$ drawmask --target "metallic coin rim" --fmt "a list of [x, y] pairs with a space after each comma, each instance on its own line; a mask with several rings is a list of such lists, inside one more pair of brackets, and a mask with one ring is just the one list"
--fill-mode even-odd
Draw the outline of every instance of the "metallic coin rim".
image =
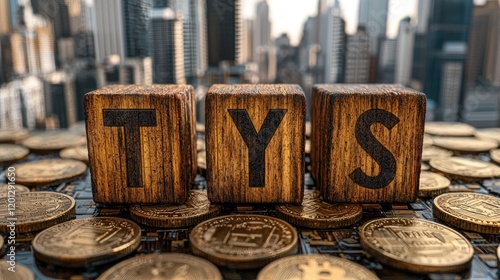
[[[194, 263], [204, 267], [212, 273], [213, 278], [209, 278], [204, 280], [223, 280], [222, 275], [217, 267], [209, 261], [202, 258], [191, 255], [178, 253], [154, 253], [152, 254], [148, 254], [136, 256], [129, 259], [123, 261], [115, 265], [108, 269], [96, 279], [98, 280], [104, 280], [121, 279], [122, 275], [117, 275], [115, 271], [124, 267], [133, 265], [137, 261], [139, 260], [150, 263], [154, 263], [158, 258], [174, 261], [180, 262], [179, 260], [187, 261], [185, 263], [191, 265]], [[143, 268], [140, 266], [136, 266], [134, 271], [133, 269], [124, 272], [129, 272], [138, 271]]]
[[[427, 162], [434, 158], [445, 157], [451, 157], [453, 156], [453, 152], [449, 150], [439, 147], [431, 145], [432, 146], [430, 146], [423, 148], [422, 153], [422, 161]], [[424, 153], [426, 149], [428, 150], [430, 149], [437, 150], [441, 152], [445, 153], [445, 154], [434, 156], [429, 156], [424, 154]]]
[[[470, 137], [435, 137], [434, 140], [433, 145], [444, 149], [456, 152], [463, 153], [474, 154], [487, 152], [492, 149], [498, 148], [498, 142], [493, 140], [481, 139]], [[490, 147], [486, 146], [487, 147], [483, 146], [475, 148], [469, 148], [471, 147], [466, 145], [462, 146], [458, 145], [453, 145], [457, 143], [442, 143], [443, 140], [447, 141], [450, 140], [455, 140], [459, 141], [470, 140], [487, 143], [491, 143]]]
[[500, 222], [493, 223], [477, 220], [474, 218], [466, 219], [459, 214], [450, 212], [443, 208], [440, 202], [448, 197], [465, 196], [474, 196], [492, 198], [500, 200], [500, 198], [493, 196], [483, 194], [473, 193], [462, 193], [459, 192], [455, 193], [449, 193], [443, 194], [433, 199], [433, 212], [434, 216], [446, 223], [453, 226], [467, 230], [488, 234], [498, 234], [500, 231]]
[[79, 160], [70, 159], [50, 158], [52, 159], [43, 159], [35, 161], [19, 164], [13, 166], [17, 172], [20, 167], [22, 168], [29, 164], [39, 163], [43, 165], [55, 161], [66, 161], [66, 163], [72, 162], [80, 166], [76, 166], [81, 169], [81, 171], [75, 172], [69, 176], [65, 176], [54, 178], [50, 180], [49, 179], [35, 180], [25, 179], [21, 177], [16, 177], [16, 183], [18, 183], [30, 187], [44, 187], [57, 185], [61, 183], [71, 181], [79, 178], [85, 175], [87, 171], [87, 165]]
[[[71, 201], [71, 205], [69, 209], [54, 216], [46, 218], [42, 220], [31, 222], [24, 222], [17, 220], [16, 223], [16, 233], [22, 233], [35, 232], [69, 220], [76, 215], [76, 210], [75, 212], [76, 202], [73, 197], [65, 194], [55, 192], [45, 191], [38, 191], [36, 192], [30, 192], [20, 193], [15, 197], [19, 198], [19, 196], [39, 196], [45, 194], [52, 196], [61, 196], [66, 198]], [[7, 224], [0, 224], [0, 232], [7, 232], [8, 228]], [[18, 206], [18, 204], [15, 205]]]
[[[359, 235], [362, 247], [367, 252], [372, 255], [383, 264], [396, 268], [419, 274], [433, 273], [442, 272], [442, 273], [449, 272], [455, 272], [462, 271], [470, 267], [474, 254], [474, 249], [470, 242], [461, 234], [455, 230], [439, 223], [422, 219], [408, 218], [378, 218], [366, 222], [359, 230]], [[465, 262], [445, 266], [429, 265], [413, 264], [403, 260], [394, 258], [375, 248], [371, 243], [367, 241], [364, 232], [367, 226], [372, 223], [377, 222], [383, 220], [413, 220], [425, 223], [435, 224], [450, 231], [465, 240], [470, 250], [470, 258]]]
[[497, 164], [500, 164], [500, 149], [493, 149], [488, 153], [490, 153], [490, 157], [493, 162]]
[[[16, 261], [15, 268], [15, 273], [11, 273], [13, 274], [13, 278], [0, 278], [3, 280], [7, 280], [11, 279], [13, 280], [17, 279], [28, 280], [34, 280], [35, 278], [34, 273], [26, 266], [17, 262]], [[8, 266], [9, 268], [10, 266], [6, 261], [2, 259], [0, 266], [0, 270], [7, 270]], [[0, 273], [0, 277], [4, 274]]]
[[[24, 139], [21, 143], [26, 147], [33, 153], [45, 153], [58, 152], [65, 148], [76, 146], [84, 145], [86, 142], [86, 137], [69, 131], [54, 131], [52, 132], [44, 132], [39, 134], [33, 135]], [[29, 140], [34, 141], [31, 139], [41, 138], [43, 139], [39, 140], [44, 143], [48, 143], [43, 138], [45, 136], [51, 136], [55, 135], [58, 136], [57, 133], [60, 136], [71, 135], [76, 137], [81, 138], [80, 142], [75, 143], [62, 146], [63, 145], [52, 145], [48, 144], [45, 146], [41, 146], [36, 144], [36, 142], [34, 146]]]
[[[294, 254], [297, 250], [298, 246], [298, 234], [295, 228], [285, 221], [271, 216], [247, 214], [238, 214], [236, 215], [226, 215], [213, 218], [200, 223], [192, 229], [189, 238], [190, 247], [193, 253], [210, 261], [219, 266], [223, 266], [236, 269], [251, 269], [260, 268], [277, 259]], [[285, 225], [290, 227], [292, 235], [292, 240], [290, 244], [278, 251], [275, 255], [256, 257], [255, 256], [249, 257], [239, 257], [237, 258], [219, 253], [207, 253], [204, 249], [199, 247], [193, 236], [193, 234], [198, 228], [218, 219], [225, 219], [232, 216], [262, 218], [274, 220], [279, 223], [284, 223]]]
[[[17, 154], [12, 158], [8, 160], [2, 160], [0, 157], [0, 164], [5, 164], [5, 165], [19, 161], [28, 157], [29, 153], [29, 149], [25, 148], [24, 146], [12, 144], [0, 144], [0, 147], [1, 149], [3, 145], [4, 146], [3, 148], [5, 148], [10, 149], [14, 148], [19, 149]], [[9, 146], [7, 147], [5, 147], [5, 146]]]
[[[29, 131], [26, 129], [15, 129], [13, 130], [0, 130], [0, 139], [0, 143], [10, 143], [26, 139], [29, 135]], [[5, 136], [3, 138], [1, 132], [5, 132], [3, 131], [8, 131], [8, 133], [3, 135]]]
[[[444, 136], [457, 137], [474, 136], [476, 132], [475, 128], [467, 124], [458, 122], [426, 122], [424, 127], [425, 133], [426, 133], [432, 136]], [[456, 129], [454, 132], [450, 133], [443, 133], [442, 129], [445, 128], [451, 124], [455, 125], [458, 124], [463, 125], [464, 127], [465, 132], [461, 131], [457, 133]], [[430, 132], [429, 130], [429, 125], [431, 128]], [[433, 127], [433, 125], [437, 126], [438, 127]]]
[[[435, 169], [440, 172], [444, 173], [450, 177], [461, 180], [466, 181], [475, 181], [479, 179], [483, 179], [494, 178], [500, 177], [500, 167], [494, 164], [480, 160], [476, 159], [457, 157], [441, 157], [439, 158], [434, 158], [429, 161], [429, 163], [433, 169]], [[436, 166], [435, 161], [439, 160], [450, 159], [454, 159], [452, 158], [457, 158], [474, 161], [483, 163], [484, 164], [489, 164], [493, 167], [497, 168], [499, 172], [498, 174], [493, 174], [493, 176], [480, 176], [466, 175], [458, 173], [451, 173], [454, 171], [446, 170], [443, 168], [439, 168], [442, 166]]]
[[82, 157], [78, 156], [68, 155], [69, 152], [74, 150], [77, 149], [83, 148], [87, 149], [87, 153], [88, 152], [88, 148], [85, 146], [73, 146], [75, 147], [70, 147], [62, 149], [59, 153], [59, 156], [63, 159], [69, 159], [81, 161], [87, 164], [89, 163], [89, 158], [88, 154], [87, 157], [83, 156]]
[[[19, 184], [15, 183], [17, 184], [14, 184], [15, 188], [15, 192], [18, 193], [26, 193], [31, 192], [31, 189], [29, 187]], [[0, 192], [3, 186], [4, 188], [4, 185], [6, 189], [8, 192], [8, 186], [9, 186], [8, 182], [6, 183], [1, 183], [0, 186]], [[2, 195], [3, 194], [0, 194], [0, 198]]]
[[[449, 187], [451, 183], [451, 181], [447, 178], [439, 174], [433, 172], [427, 171], [421, 171], [420, 176], [419, 192], [418, 195], [420, 197], [431, 197], [436, 196], [449, 191]], [[440, 184], [436, 187], [424, 189], [420, 188], [420, 184], [423, 183], [421, 179], [422, 175], [427, 175], [433, 177], [437, 180], [441, 180]]]
[[[138, 248], [142, 239], [141, 229], [136, 223], [128, 219], [113, 217], [89, 217], [91, 218], [76, 219], [65, 222], [46, 229], [36, 235], [32, 242], [33, 254], [36, 258], [50, 264], [73, 268], [84, 267], [91, 265], [96, 265], [108, 263], [117, 260], [130, 254]], [[115, 248], [110, 251], [84, 257], [63, 255], [45, 250], [41, 250], [39, 243], [39, 238], [50, 231], [55, 230], [61, 225], [68, 223], [73, 223], [77, 225], [91, 220], [95, 220], [97, 219], [108, 219], [115, 220], [115, 222], [124, 221], [129, 222], [133, 228], [134, 226], [138, 233], [132, 240]]]

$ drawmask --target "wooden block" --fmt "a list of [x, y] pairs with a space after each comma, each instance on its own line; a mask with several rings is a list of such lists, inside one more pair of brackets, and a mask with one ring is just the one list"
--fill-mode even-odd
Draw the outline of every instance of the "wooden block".
[[415, 200], [418, 192], [420, 168], [423, 141], [426, 98], [424, 94], [396, 85], [349, 85], [314, 85], [312, 95], [312, 109], [311, 162], [312, 174], [326, 201], [333, 202], [364, 203], [407, 203]]
[[192, 86], [161, 85], [139, 86], [111, 86], [85, 94], [86, 125], [89, 153], [89, 162], [94, 200], [99, 203], [169, 203], [180, 204], [185, 202], [188, 190], [196, 174], [196, 138], [194, 112], [194, 90]]
[[216, 203], [301, 203], [303, 195], [304, 164], [305, 118], [306, 100], [302, 89], [295, 85], [212, 85], [206, 97], [206, 127], [207, 183], [209, 201]]

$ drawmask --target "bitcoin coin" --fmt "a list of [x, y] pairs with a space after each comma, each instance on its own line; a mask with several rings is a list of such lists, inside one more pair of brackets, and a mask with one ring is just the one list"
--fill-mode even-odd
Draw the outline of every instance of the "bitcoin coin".
[[0, 207], [0, 232], [6, 232], [10, 231], [11, 222], [15, 220], [15, 231], [18, 233], [35, 232], [65, 221], [75, 216], [75, 200], [71, 197], [67, 195], [53, 192], [29, 192], [27, 193], [18, 193], [14, 196], [1, 197], [0, 199], [5, 202], [5, 207]]
[[1, 261], [0, 262], [0, 279], [5, 280], [34, 280], [35, 278], [33, 272], [27, 267], [23, 265], [18, 262], [15, 263], [14, 272], [8, 270], [11, 266], [7, 261], [3, 260]]
[[433, 197], [449, 191], [450, 180], [443, 176], [432, 172], [421, 171], [420, 175], [419, 192], [418, 197]]
[[44, 159], [20, 164], [14, 166], [16, 173], [16, 182], [28, 186], [33, 187], [38, 186], [42, 187], [47, 186], [52, 186], [78, 178], [84, 175], [87, 169], [87, 165], [77, 160], [63, 159]]
[[434, 146], [428, 146], [430, 147], [425, 147], [423, 148], [422, 157], [422, 161], [429, 161], [433, 158], [445, 157], [449, 157], [453, 156], [453, 152]]
[[500, 164], [500, 149], [493, 149], [495, 150], [491, 150], [490, 153], [491, 160], [498, 164]]
[[137, 280], [164, 279], [193, 280], [203, 279], [204, 280], [222, 280], [222, 275], [216, 266], [206, 260], [198, 257], [185, 254], [173, 253], [153, 253], [155, 254], [142, 255], [123, 261], [112, 267], [103, 273], [97, 280]]
[[481, 129], [477, 130], [476, 135], [476, 137], [481, 138], [494, 140], [500, 143], [500, 128], [489, 128], [487, 129]]
[[206, 191], [196, 190], [190, 190], [188, 198], [184, 205], [132, 205], [130, 208], [130, 217], [134, 220], [148, 226], [164, 228], [172, 228], [189, 227], [216, 216], [220, 213], [221, 209], [220, 205], [211, 205], [207, 197]]
[[466, 158], [458, 157], [450, 157], [446, 158], [435, 158], [430, 160], [431, 167], [439, 171], [447, 174], [447, 175], [456, 179], [467, 181], [474, 181], [481, 180], [489, 178], [500, 177], [500, 168], [494, 164], [475, 159]]
[[257, 276], [257, 280], [318, 280], [375, 280], [379, 279], [375, 274], [366, 268], [349, 260], [324, 254], [310, 254], [306, 255], [299, 255], [286, 257], [272, 262], [261, 270]]
[[478, 153], [487, 152], [492, 149], [498, 147], [498, 142], [492, 140], [486, 139], [481, 139], [470, 137], [439, 137], [434, 139], [434, 145], [443, 148], [460, 153], [469, 153], [474, 154]]
[[292, 224], [299, 226], [316, 229], [337, 228], [345, 227], [353, 224], [359, 221], [362, 217], [362, 206], [359, 204], [332, 204], [325, 202], [321, 199], [320, 192], [316, 190], [305, 190], [302, 205], [285, 204], [276, 206], [276, 216]]
[[79, 146], [86, 145], [86, 137], [73, 133], [66, 131], [54, 131], [44, 132], [30, 137], [26, 139], [22, 142], [23, 145], [29, 148], [31, 152], [38, 153], [47, 153], [58, 152], [65, 148], [75, 146]]
[[437, 223], [419, 219], [403, 218], [382, 218], [369, 221], [362, 226], [360, 230], [360, 236], [362, 247], [370, 254], [378, 259], [381, 263], [386, 265], [420, 274], [427, 273], [435, 273], [439, 272], [448, 273], [461, 271], [469, 267], [474, 253], [473, 248], [469, 241], [455, 230]]
[[14, 191], [10, 193], [13, 194], [18, 194], [23, 193], [30, 192], [30, 189], [27, 187], [23, 185], [17, 184], [0, 184], [0, 196], [7, 196], [9, 191]]
[[94, 217], [90, 218], [77, 219], [58, 224], [47, 229], [36, 235], [32, 243], [34, 257], [48, 263], [65, 267], [85, 267], [91, 264], [98, 265], [114, 261], [123, 257], [135, 251], [140, 244], [141, 240], [141, 229], [137, 224], [127, 219], [106, 217]]
[[436, 197], [433, 202], [433, 215], [448, 224], [457, 227], [467, 230], [490, 234], [496, 234], [500, 233], [500, 198], [488, 195], [475, 193], [447, 193]]
[[262, 267], [276, 259], [296, 253], [297, 247], [297, 233], [291, 225], [279, 219], [273, 217], [257, 215], [228, 215], [214, 218], [203, 222], [194, 227], [189, 236], [190, 245], [193, 253], [204, 258], [209, 260], [217, 265], [238, 269], [250, 269]]
[[11, 144], [0, 144], [0, 165], [2, 164], [6, 165], [23, 159], [27, 157], [29, 154], [29, 150], [23, 146]]
[[61, 158], [66, 159], [71, 159], [78, 160], [84, 162], [88, 164], [89, 162], [89, 155], [87, 146], [79, 146], [77, 147], [72, 147], [63, 149], [59, 154]]
[[433, 145], [433, 139], [430, 135], [426, 134], [424, 134], [423, 143], [423, 147], [426, 148], [424, 147], [429, 147]]
[[0, 143], [16, 143], [28, 137], [29, 133], [28, 130], [24, 129], [2, 129], [4, 130], [0, 130]]
[[464, 123], [454, 122], [425, 122], [425, 133], [438, 136], [450, 136], [454, 137], [463, 136], [474, 136], [476, 132], [475, 128], [469, 125]]

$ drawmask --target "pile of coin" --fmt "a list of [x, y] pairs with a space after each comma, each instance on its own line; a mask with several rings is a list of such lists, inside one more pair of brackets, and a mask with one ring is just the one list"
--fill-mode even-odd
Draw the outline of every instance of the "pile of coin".
[[80, 178], [85, 175], [87, 168], [86, 164], [80, 161], [67, 159], [55, 159], [45, 159], [14, 165], [16, 172], [16, 181], [17, 183], [32, 187], [38, 187], [53, 186], [65, 182]]
[[31, 152], [36, 153], [52, 153], [61, 151], [62, 149], [74, 146], [79, 146], [86, 145], [86, 137], [78, 134], [62, 130], [56, 131], [50, 131], [41, 133], [31, 136], [23, 141], [22, 142], [23, 145], [30, 149]]

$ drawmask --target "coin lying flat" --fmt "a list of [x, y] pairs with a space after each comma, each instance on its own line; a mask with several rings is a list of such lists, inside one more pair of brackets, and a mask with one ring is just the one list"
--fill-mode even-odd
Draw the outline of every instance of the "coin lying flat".
[[205, 125], [202, 123], [196, 123], [196, 131], [202, 133], [206, 132], [205, 131]]
[[17, 184], [10, 184], [12, 185], [6, 184], [0, 184], [0, 196], [7, 196], [9, 191], [14, 191], [10, 193], [12, 194], [16, 194], [30, 192], [30, 189], [27, 187], [23, 185]]
[[189, 237], [190, 245], [193, 253], [204, 258], [209, 260], [217, 265], [238, 269], [250, 269], [262, 267], [276, 259], [293, 254], [297, 251], [297, 232], [291, 225], [279, 219], [272, 217], [257, 215], [228, 215], [214, 218], [201, 223], [192, 230]]
[[428, 147], [433, 145], [433, 139], [430, 135], [426, 134], [424, 134], [423, 141], [423, 148]]
[[[7, 200], [8, 203], [15, 203], [15, 207], [12, 211], [7, 203], [6, 207], [0, 207], [0, 232], [8, 232], [11, 220], [16, 217], [15, 224], [15, 228], [17, 233], [35, 232], [65, 221], [75, 216], [75, 200], [71, 197], [67, 195], [54, 192], [29, 192], [27, 193], [17, 193], [11, 201]], [[7, 199], [5, 196], [3, 199]], [[8, 198], [11, 199], [10, 195]]]
[[58, 152], [65, 148], [75, 146], [81, 146], [86, 144], [86, 137], [84, 136], [73, 133], [66, 131], [51, 131], [49, 132], [44, 132], [30, 137], [26, 139], [22, 142], [23, 145], [29, 148], [31, 152], [40, 153], [47, 153]]
[[476, 135], [476, 137], [481, 138], [494, 140], [500, 143], [500, 128], [488, 128], [486, 129], [481, 129], [477, 130]]
[[430, 166], [428, 164], [422, 163], [421, 164], [421, 171], [428, 171], [430, 170]]
[[196, 190], [190, 190], [188, 198], [184, 205], [132, 205], [130, 208], [130, 215], [132, 219], [148, 226], [164, 228], [172, 228], [189, 227], [216, 216], [220, 213], [221, 209], [220, 205], [211, 205], [207, 197], [206, 191]]
[[0, 130], [0, 143], [15, 143], [28, 137], [29, 133], [29, 131], [25, 129], [9, 129], [5, 130]]
[[464, 123], [454, 122], [425, 122], [425, 133], [438, 136], [450, 136], [454, 137], [465, 136], [474, 136], [476, 132], [475, 128], [469, 125]]
[[203, 139], [197, 139], [197, 150], [198, 152], [203, 151], [207, 150], [206, 149], [205, 142]]
[[362, 246], [367, 252], [375, 257], [383, 264], [416, 273], [457, 272], [469, 268], [473, 255], [473, 248], [469, 241], [455, 230], [437, 223], [419, 219], [401, 218], [382, 218], [369, 221], [364, 224], [360, 230], [360, 237]]
[[29, 150], [23, 146], [11, 144], [0, 144], [0, 164], [8, 164], [21, 160], [25, 158], [29, 155]]
[[286, 257], [275, 261], [271, 263], [262, 269], [257, 276], [257, 280], [274, 280], [305, 279], [311, 280], [332, 279], [367, 280], [375, 280], [379, 279], [375, 274], [366, 268], [349, 260], [324, 254], [309, 254], [307, 255], [298, 255]]
[[433, 197], [449, 191], [450, 180], [443, 176], [432, 172], [422, 171], [420, 174], [419, 192], [418, 197]]
[[443, 149], [435, 146], [428, 146], [430, 147], [425, 147], [423, 148], [422, 157], [422, 161], [429, 161], [433, 158], [444, 157], [449, 157], [453, 156], [453, 152], [448, 150]]
[[475, 159], [466, 158], [458, 157], [450, 157], [446, 158], [439, 158], [431, 159], [429, 163], [430, 163], [431, 167], [441, 172], [446, 173], [447, 175], [456, 179], [468, 181], [474, 181], [481, 180], [489, 178], [500, 177], [500, 167], [494, 164]]
[[127, 219], [106, 217], [94, 217], [68, 221], [49, 228], [36, 235], [32, 243], [34, 257], [48, 263], [65, 267], [83, 267], [93, 264], [97, 265], [114, 261], [123, 257], [135, 251], [140, 244], [141, 240], [141, 229], [137, 224]]
[[491, 160], [498, 164], [500, 164], [500, 149], [493, 149], [495, 150], [491, 150], [490, 153]]
[[305, 133], [306, 137], [310, 138], [312, 130], [312, 125], [310, 121], [307, 121], [305, 124]]
[[4, 260], [3, 260], [1, 261], [0, 262], [0, 279], [5, 280], [34, 280], [35, 278], [33, 272], [27, 267], [23, 265], [18, 262], [15, 263], [15, 272], [12, 272], [8, 270], [11, 267], [9, 263]]
[[139, 280], [162, 279], [196, 280], [200, 279], [209, 280], [222, 280], [222, 275], [216, 266], [204, 259], [186, 254], [170, 253], [140, 255], [127, 260], [123, 261], [104, 272], [97, 280]]
[[490, 234], [498, 234], [500, 231], [500, 198], [488, 195], [473, 193], [447, 193], [436, 197], [433, 202], [433, 215], [448, 224], [467, 230]]
[[80, 146], [76, 147], [72, 147], [63, 149], [59, 154], [61, 158], [66, 159], [72, 159], [81, 161], [88, 164], [89, 162], [89, 155], [87, 146]]
[[486, 139], [480, 139], [472, 137], [439, 137], [434, 139], [434, 145], [443, 148], [453, 151], [461, 153], [478, 153], [487, 152], [490, 150], [498, 147], [498, 142], [492, 140]]
[[87, 165], [80, 161], [67, 159], [42, 159], [44, 160], [33, 161], [13, 166], [16, 170], [16, 182], [30, 187], [41, 186], [52, 186], [78, 178], [83, 175], [84, 175], [87, 169]]
[[302, 205], [285, 204], [276, 206], [276, 216], [292, 224], [299, 226], [316, 229], [339, 228], [349, 226], [359, 221], [362, 217], [362, 206], [359, 204], [332, 204], [325, 202], [321, 199], [320, 192], [316, 190], [305, 190]]

